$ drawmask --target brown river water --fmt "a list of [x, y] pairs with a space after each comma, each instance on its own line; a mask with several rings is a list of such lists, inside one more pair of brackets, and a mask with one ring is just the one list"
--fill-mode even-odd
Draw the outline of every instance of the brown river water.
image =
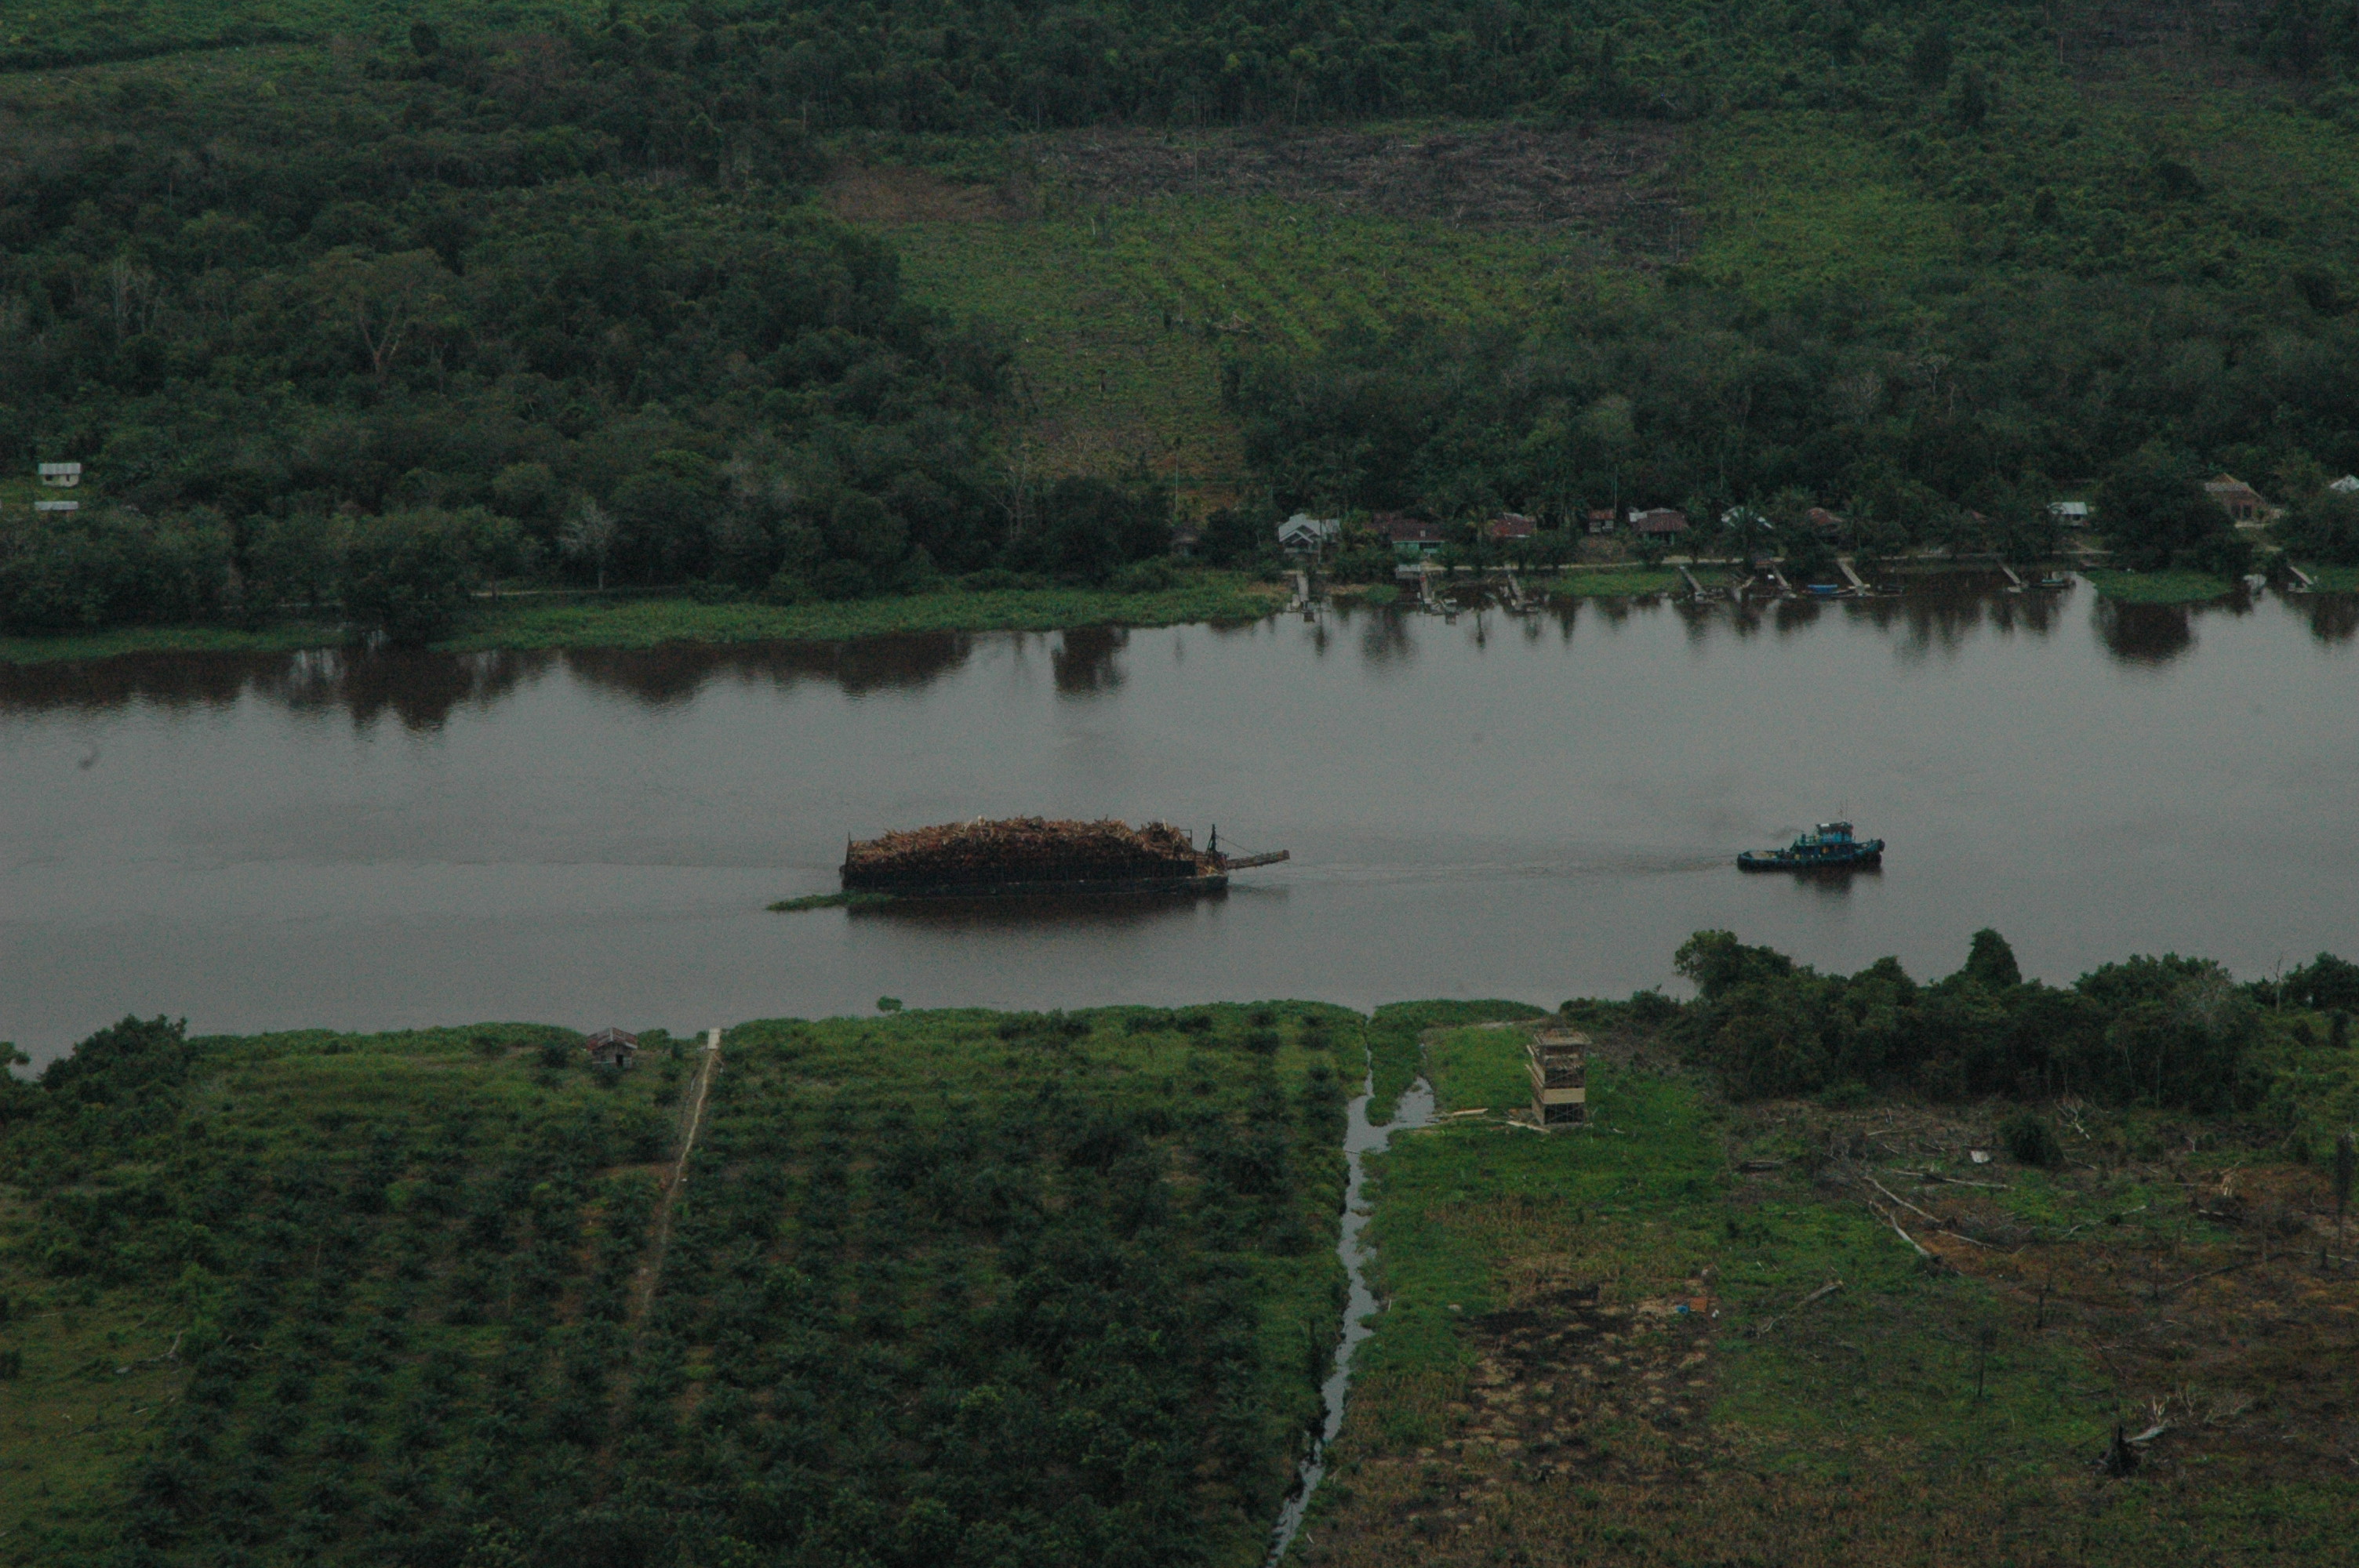
[[[2190, 611], [2100, 605], [2087, 586], [2044, 599], [1955, 583], [1936, 595], [1751, 611], [1646, 601], [1439, 616], [1364, 609], [1234, 627], [924, 637], [851, 644], [468, 655], [159, 656], [0, 669], [0, 1033], [42, 1060], [125, 1012], [184, 1015], [197, 1032], [388, 1027], [505, 1019], [687, 1029], [762, 1016], [967, 1004], [1023, 1008], [1288, 996], [1364, 1005], [1423, 996], [1506, 996], [1542, 1002], [1677, 983], [1670, 958], [1689, 932], [1715, 925], [1843, 969], [1896, 953], [1920, 977], [1956, 967], [1975, 927], [2000, 927], [2031, 972], [2060, 979], [2132, 951], [2204, 952], [2252, 977], [2327, 948], [2359, 955], [2359, 615], [2352, 599], [2256, 599]], [[768, 900], [831, 889], [846, 838], [981, 814], [1168, 818], [1238, 851], [1287, 848], [1295, 857], [1201, 903], [766, 914]], [[1835, 815], [1891, 843], [1884, 869], [1830, 882], [1739, 874], [1732, 857]]]

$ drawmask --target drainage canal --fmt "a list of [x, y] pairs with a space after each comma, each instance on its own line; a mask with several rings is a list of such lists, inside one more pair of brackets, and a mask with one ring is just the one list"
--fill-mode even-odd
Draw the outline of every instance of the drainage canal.
[[1341, 1431], [1356, 1347], [1374, 1332], [1367, 1323], [1380, 1309], [1366, 1279], [1370, 1250], [1361, 1238], [1370, 1215], [1362, 1205], [1367, 1153], [1383, 1152], [1394, 1131], [1425, 1126], [1432, 1119], [1435, 1103], [1431, 1088], [1421, 1076], [1400, 1097], [1393, 1121], [1378, 1127], [1368, 1122], [1367, 1107], [1373, 1088], [1373, 1071], [1350, 1103], [1344, 1145], [1348, 1173], [1336, 1253], [1347, 1271], [1350, 1289], [1332, 1368], [1323, 1386], [1323, 1421], [1321, 1435], [1299, 1467], [1298, 1482], [1277, 1519], [1266, 1564], [1277, 1564], [1299, 1529], [1308, 1505], [1325, 1472], [1327, 1451]]

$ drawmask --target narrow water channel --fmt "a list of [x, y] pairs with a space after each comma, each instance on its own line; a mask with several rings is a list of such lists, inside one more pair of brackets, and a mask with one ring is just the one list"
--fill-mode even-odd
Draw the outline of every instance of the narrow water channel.
[[1348, 1173], [1336, 1252], [1347, 1271], [1349, 1292], [1332, 1368], [1322, 1387], [1323, 1420], [1320, 1437], [1299, 1466], [1298, 1484], [1278, 1517], [1266, 1563], [1274, 1566], [1281, 1560], [1299, 1529], [1307, 1508], [1325, 1473], [1327, 1450], [1341, 1432], [1356, 1348], [1374, 1332], [1368, 1322], [1381, 1310], [1367, 1280], [1371, 1253], [1361, 1236], [1371, 1216], [1362, 1203], [1365, 1177], [1364, 1156], [1385, 1151], [1394, 1131], [1426, 1126], [1433, 1118], [1436, 1098], [1430, 1087], [1421, 1076], [1400, 1097], [1393, 1120], [1381, 1126], [1370, 1123], [1366, 1109], [1373, 1091], [1373, 1066], [1359, 1094], [1350, 1101], [1344, 1143]]

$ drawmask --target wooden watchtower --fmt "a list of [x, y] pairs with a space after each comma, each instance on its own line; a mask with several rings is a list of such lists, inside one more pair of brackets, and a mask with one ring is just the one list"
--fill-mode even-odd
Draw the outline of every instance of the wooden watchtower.
[[1533, 1029], [1526, 1048], [1534, 1094], [1533, 1112], [1541, 1127], [1582, 1123], [1586, 1119], [1585, 1092], [1585, 1053], [1591, 1043], [1587, 1034], [1560, 1024], [1541, 1024]]

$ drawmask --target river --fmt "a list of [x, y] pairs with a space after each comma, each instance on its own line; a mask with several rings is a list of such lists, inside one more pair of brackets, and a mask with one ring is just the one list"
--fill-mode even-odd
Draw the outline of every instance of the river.
[[[2254, 976], [2329, 947], [2359, 953], [2359, 614], [2349, 599], [2257, 599], [2190, 611], [2101, 605], [2085, 585], [2053, 599], [1959, 584], [1907, 599], [1752, 610], [1643, 601], [1441, 617], [1364, 609], [1234, 627], [927, 637], [851, 644], [468, 655], [154, 656], [0, 670], [0, 1032], [41, 1060], [123, 1013], [185, 1015], [196, 1032], [387, 1027], [501, 1019], [687, 1029], [762, 1016], [962, 1004], [1022, 1008], [1287, 996], [1345, 1002], [1487, 994], [1544, 1002], [1666, 984], [1681, 938], [1712, 925], [1845, 969], [1896, 953], [1919, 976], [1954, 968], [1977, 926], [2000, 927], [2031, 972], [2060, 979], [2135, 950], [2201, 951]], [[1288, 848], [1295, 857], [1204, 903], [1036, 910], [765, 913], [770, 899], [829, 889], [846, 838], [956, 817], [1033, 814], [1174, 820], [1237, 851]], [[1884, 870], [1822, 884], [1738, 874], [1731, 857], [1838, 814], [1892, 844]]]

